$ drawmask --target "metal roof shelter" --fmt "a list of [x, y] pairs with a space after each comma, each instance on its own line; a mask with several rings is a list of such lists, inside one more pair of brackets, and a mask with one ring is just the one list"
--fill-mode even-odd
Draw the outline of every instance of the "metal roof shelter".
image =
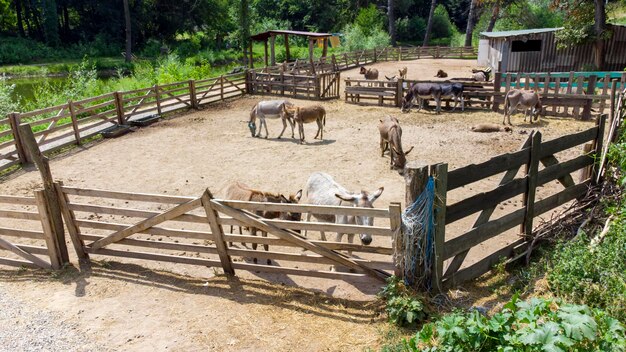
[[268, 66], [268, 40], [270, 44], [271, 56], [271, 64], [272, 66], [276, 64], [275, 57], [275, 40], [276, 36], [280, 35], [284, 36], [287, 61], [290, 61], [289, 43], [288, 39], [289, 35], [302, 36], [309, 38], [309, 60], [313, 62], [313, 53], [314, 43], [319, 39], [323, 39], [323, 56], [327, 56], [328, 40], [332, 35], [331, 33], [322, 33], [288, 30], [272, 30], [260, 33], [251, 36], [250, 49], [250, 61], [251, 67], [253, 62], [252, 41], [264, 41], [265, 48], [264, 57], [265, 65]]
[[540, 28], [536, 29], [514, 30], [509, 31], [489, 32], [481, 32], [480, 35], [489, 38], [498, 38], [513, 37], [534, 34], [545, 33], [550, 32], [554, 32], [563, 29], [563, 26], [558, 28]]

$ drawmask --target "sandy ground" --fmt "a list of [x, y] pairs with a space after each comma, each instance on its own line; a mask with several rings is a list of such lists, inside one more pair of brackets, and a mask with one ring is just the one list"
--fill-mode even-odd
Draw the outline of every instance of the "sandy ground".
[[[386, 114], [397, 116], [402, 122], [404, 147], [416, 146], [408, 158], [413, 165], [447, 162], [450, 170], [469, 164], [481, 162], [501, 153], [517, 150], [534, 126], [523, 123], [521, 115], [514, 117], [514, 133], [483, 134], [471, 132], [470, 126], [480, 123], [501, 123], [501, 115], [489, 112], [443, 113], [438, 116], [429, 111], [402, 114], [396, 109], [349, 105], [342, 101], [322, 102], [328, 113], [323, 141], [313, 141], [315, 126], [305, 125], [308, 143], [302, 146], [290, 138], [275, 139], [282, 127], [278, 121], [269, 119], [270, 139], [252, 138], [246, 126], [248, 112], [261, 97], [247, 97], [175, 117], [122, 137], [78, 148], [51, 161], [53, 175], [69, 186], [149, 193], [198, 196], [207, 188], [217, 191], [228, 181], [237, 180], [267, 191], [293, 193], [303, 188], [311, 172], [325, 171], [350, 190], [386, 188], [375, 206], [386, 207], [392, 202], [405, 202], [405, 181], [397, 172], [389, 169], [389, 158], [380, 156], [377, 123]], [[289, 277], [241, 272], [239, 280], [230, 281], [212, 269], [191, 267], [179, 264], [154, 263], [112, 258], [80, 271], [69, 269], [59, 277], [28, 271], [7, 270], [0, 272], [0, 281], [12, 293], [35, 306], [62, 313], [91, 339], [112, 349], [145, 350], [358, 350], [377, 346], [383, 319], [377, 315], [373, 295], [381, 285], [376, 282], [355, 283], [298, 277]], [[464, 77], [475, 62], [454, 60], [421, 60], [412, 62], [376, 64], [382, 74], [392, 74], [396, 66], [408, 66], [409, 78], [433, 77], [439, 67], [456, 77]], [[37, 172], [18, 172], [0, 183], [0, 194], [29, 195], [40, 183]], [[545, 140], [589, 128], [591, 124], [572, 120], [543, 119], [538, 127]], [[474, 248], [466, 261], [467, 266], [517, 238], [516, 229]], [[449, 195], [450, 202], [493, 188], [500, 176], [453, 191]], [[447, 238], [452, 238], [470, 227], [476, 216], [471, 216], [448, 228]], [[499, 206], [493, 217], [521, 206], [519, 197]], [[539, 199], [562, 188], [552, 182], [538, 191]], [[579, 149], [557, 155], [564, 159], [580, 154]], [[342, 77], [357, 77], [356, 70], [342, 73]], [[294, 100], [295, 104], [306, 105], [312, 102]]]

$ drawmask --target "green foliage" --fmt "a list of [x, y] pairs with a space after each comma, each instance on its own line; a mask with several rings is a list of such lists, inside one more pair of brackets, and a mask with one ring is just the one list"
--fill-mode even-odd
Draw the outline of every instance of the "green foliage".
[[359, 27], [365, 36], [368, 37], [372, 35], [375, 31], [383, 29], [384, 21], [384, 17], [374, 4], [370, 4], [368, 7], [364, 7], [360, 9], [355, 21], [354, 24]]
[[410, 18], [406, 17], [397, 19], [396, 22], [396, 28], [398, 40], [403, 41], [421, 41], [424, 37], [426, 29], [427, 24], [426, 20], [420, 17], [415, 16]]
[[7, 114], [13, 112], [18, 111], [18, 104], [12, 99], [12, 95], [16, 85], [8, 84], [6, 77], [4, 75], [0, 75], [0, 118], [5, 118]]
[[377, 48], [388, 46], [390, 42], [390, 38], [388, 34], [382, 30], [378, 29], [371, 32], [371, 35], [367, 36], [363, 31], [360, 26], [354, 25], [347, 25], [344, 30], [344, 40], [342, 44], [342, 50], [346, 52]]
[[454, 25], [451, 21], [447, 11], [444, 6], [440, 4], [436, 7], [433, 18], [432, 33], [432, 38], [450, 38], [454, 33], [458, 31]]
[[415, 336], [405, 343], [406, 350], [413, 351], [538, 351], [558, 352], [571, 351], [622, 351], [626, 348], [625, 329], [621, 323], [600, 310], [581, 305], [571, 304], [556, 300], [533, 298], [528, 301], [520, 301], [516, 295], [500, 311], [489, 318], [476, 311], [466, 312], [456, 312], [446, 315], [434, 322], [425, 325]]
[[393, 276], [387, 280], [387, 284], [378, 295], [387, 301], [386, 310], [390, 321], [400, 326], [413, 326], [422, 321], [427, 317], [427, 309], [419, 296], [413, 291], [405, 286], [401, 279]]

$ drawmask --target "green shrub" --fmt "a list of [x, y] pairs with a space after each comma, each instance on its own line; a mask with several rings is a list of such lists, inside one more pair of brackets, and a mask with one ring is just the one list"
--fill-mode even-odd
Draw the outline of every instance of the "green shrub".
[[49, 56], [48, 51], [52, 51], [43, 44], [36, 41], [18, 37], [0, 37], [0, 65], [16, 64], [21, 63], [26, 63], [45, 58], [45, 57]]
[[383, 29], [384, 22], [384, 18], [381, 12], [377, 8], [374, 4], [370, 4], [368, 7], [364, 7], [360, 9], [354, 24], [359, 27], [363, 32], [366, 37], [372, 35], [374, 31]]
[[388, 34], [381, 29], [373, 30], [369, 36], [366, 35], [359, 25], [347, 25], [343, 32], [344, 34], [344, 40], [342, 44], [342, 48], [344, 52], [348, 52], [361, 50], [378, 48], [388, 46], [390, 42], [390, 38]]
[[405, 286], [401, 279], [393, 276], [387, 280], [387, 284], [379, 294], [380, 297], [386, 300], [386, 311], [390, 321], [400, 326], [413, 326], [422, 321], [427, 317], [427, 311], [426, 307], [418, 295], [412, 290]]
[[420, 17], [416, 16], [411, 18], [406, 17], [398, 19], [396, 22], [396, 29], [397, 35], [399, 40], [408, 41], [417, 41], [421, 42], [424, 38], [425, 33], [427, 24], [427, 21]]
[[435, 10], [433, 18], [432, 33], [432, 39], [443, 38], [447, 38], [449, 46], [452, 37], [459, 32], [455, 25], [452, 22], [447, 11], [443, 5], [438, 5]]
[[18, 104], [12, 99], [12, 95], [15, 88], [15, 85], [8, 83], [6, 78], [4, 75], [0, 75], [0, 119], [5, 119], [6, 115], [12, 112], [18, 111]]
[[570, 304], [555, 300], [533, 298], [528, 301], [519, 301], [517, 295], [500, 311], [490, 318], [476, 311], [451, 313], [442, 317], [435, 322], [424, 325], [416, 335], [405, 343], [405, 349], [411, 351], [525, 351], [529, 352], [536, 351], [622, 351], [626, 348], [625, 329], [621, 323], [600, 310], [581, 305]]

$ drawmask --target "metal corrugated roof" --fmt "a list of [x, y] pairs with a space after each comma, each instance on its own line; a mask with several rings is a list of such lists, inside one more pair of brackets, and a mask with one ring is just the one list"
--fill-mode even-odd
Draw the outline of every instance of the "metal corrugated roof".
[[265, 40], [274, 34], [284, 34], [310, 37], [319, 38], [331, 37], [333, 35], [329, 33], [304, 32], [306, 31], [281, 30], [272, 30], [260, 33], [251, 36], [250, 38], [258, 41]]
[[536, 29], [514, 30], [510, 31], [488, 32], [481, 32], [480, 35], [485, 37], [492, 38], [511, 37], [525, 35], [542, 33], [551, 32], [563, 29], [563, 27], [556, 28], [540, 28]]

